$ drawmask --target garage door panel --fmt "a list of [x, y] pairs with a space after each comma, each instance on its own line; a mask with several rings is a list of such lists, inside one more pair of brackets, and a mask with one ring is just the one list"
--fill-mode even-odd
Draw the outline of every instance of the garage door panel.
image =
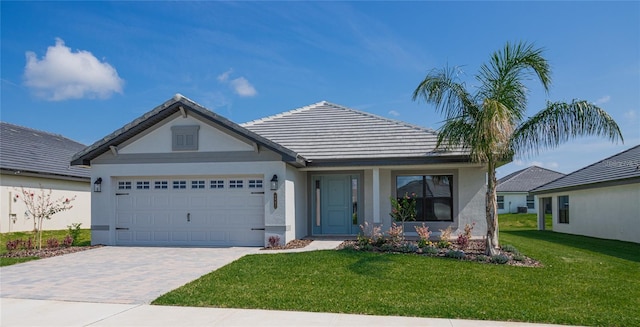
[[170, 236], [169, 238], [170, 233], [167, 231], [157, 231], [153, 233], [153, 240], [156, 242], [168, 243], [170, 240]]
[[185, 231], [172, 231], [171, 234], [171, 240], [175, 242], [185, 242], [189, 241], [189, 232]]
[[135, 234], [135, 241], [140, 242], [148, 242], [152, 241], [152, 233], [149, 231], [136, 231]]

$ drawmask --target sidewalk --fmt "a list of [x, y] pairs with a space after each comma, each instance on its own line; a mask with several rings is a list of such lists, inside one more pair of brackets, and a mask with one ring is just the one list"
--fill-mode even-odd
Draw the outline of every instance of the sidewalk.
[[530, 327], [559, 326], [555, 325], [486, 321], [385, 316], [373, 316], [346, 314], [240, 309], [183, 307], [174, 307], [131, 304], [114, 304], [15, 299], [3, 298], [0, 301], [0, 325], [4, 327], [17, 326], [212, 326], [327, 326], [335, 327], [370, 326], [418, 326], [441, 327]]

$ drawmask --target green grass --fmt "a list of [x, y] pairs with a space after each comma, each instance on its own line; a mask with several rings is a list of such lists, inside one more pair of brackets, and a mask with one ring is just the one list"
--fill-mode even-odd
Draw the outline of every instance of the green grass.
[[515, 245], [523, 254], [540, 260], [545, 266], [541, 268], [528, 268], [486, 264], [412, 255], [369, 253], [346, 251], [323, 251], [296, 253], [250, 255], [156, 299], [152, 304], [226, 307], [349, 313], [513, 321], [604, 326], [640, 326], [640, 244], [605, 240], [535, 230], [535, 215], [522, 215], [501, 216], [501, 243]]
[[[7, 253], [6, 245], [7, 241], [10, 241], [18, 239], [26, 239], [34, 236], [33, 232], [14, 232], [10, 233], [4, 233], [0, 234], [0, 255]], [[56, 238], [61, 242], [64, 237], [68, 234], [68, 230], [55, 230], [51, 231], [43, 231], [42, 239], [43, 247], [46, 246], [46, 240], [52, 238]], [[36, 257], [8, 258], [0, 257], [0, 267], [7, 266], [28, 261], [40, 259]], [[91, 246], [91, 234], [90, 229], [81, 229], [80, 235], [76, 241], [76, 246]]]

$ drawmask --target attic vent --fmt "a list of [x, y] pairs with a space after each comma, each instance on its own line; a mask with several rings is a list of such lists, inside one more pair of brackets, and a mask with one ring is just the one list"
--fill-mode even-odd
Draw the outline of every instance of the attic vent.
[[198, 151], [198, 136], [199, 128], [198, 124], [193, 126], [174, 126], [171, 128], [172, 132], [172, 151]]

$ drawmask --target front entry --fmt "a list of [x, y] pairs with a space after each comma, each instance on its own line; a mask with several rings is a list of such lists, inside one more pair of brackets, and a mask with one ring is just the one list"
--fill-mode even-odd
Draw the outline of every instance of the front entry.
[[357, 233], [358, 223], [358, 204], [359, 196], [358, 191], [359, 177], [352, 175], [335, 174], [331, 175], [315, 176], [312, 178], [313, 196], [313, 234], [318, 235], [347, 235]]

